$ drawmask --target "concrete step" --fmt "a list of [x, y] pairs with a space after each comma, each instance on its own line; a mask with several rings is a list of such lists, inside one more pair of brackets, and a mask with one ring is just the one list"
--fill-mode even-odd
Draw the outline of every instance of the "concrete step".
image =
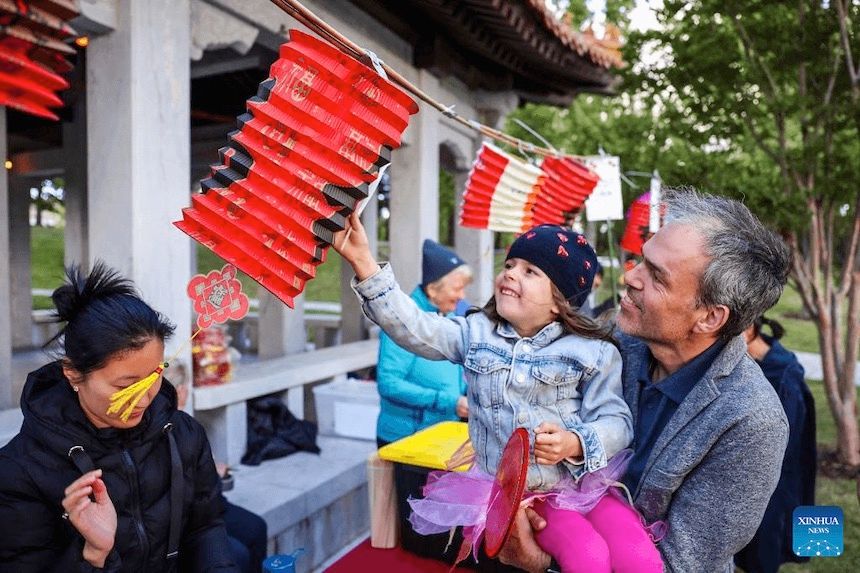
[[318, 455], [301, 452], [276, 460], [269, 460], [256, 467], [240, 465], [232, 469], [235, 481], [234, 489], [225, 494], [231, 502], [261, 515], [267, 522], [269, 533], [269, 552], [287, 554], [302, 546], [306, 552], [297, 560], [297, 573], [309, 573], [369, 531], [369, 512], [366, 467], [366, 458], [377, 447], [373, 441], [321, 436], [317, 440], [322, 452]]

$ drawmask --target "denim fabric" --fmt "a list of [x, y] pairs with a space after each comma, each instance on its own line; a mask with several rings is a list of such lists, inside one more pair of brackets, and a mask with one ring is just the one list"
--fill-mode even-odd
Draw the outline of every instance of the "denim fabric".
[[494, 324], [481, 312], [464, 317], [444, 317], [423, 311], [398, 287], [390, 266], [384, 264], [380, 271], [360, 283], [353, 281], [353, 288], [361, 300], [364, 313], [401, 346], [430, 360], [447, 360], [464, 366], [470, 410], [469, 431], [479, 468], [494, 475], [504, 446], [515, 428], [522, 427], [529, 430], [533, 447], [534, 429], [542, 422], [555, 423], [577, 434], [582, 442], [585, 457], [579, 464], [566, 461], [553, 466], [530, 464], [527, 487], [534, 492], [552, 489], [565, 476], [580, 477], [583, 473], [601, 469], [614, 454], [629, 445], [632, 438], [632, 415], [622, 396], [620, 353], [611, 343], [564, 334], [561, 324], [554, 321], [532, 337], [521, 338], [508, 323]]

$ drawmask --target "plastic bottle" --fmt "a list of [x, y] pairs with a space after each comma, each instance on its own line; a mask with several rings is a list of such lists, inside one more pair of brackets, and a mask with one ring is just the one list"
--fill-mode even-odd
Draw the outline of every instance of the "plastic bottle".
[[263, 562], [263, 569], [264, 573], [295, 573], [295, 563], [298, 556], [304, 552], [304, 548], [299, 548], [291, 554], [278, 554], [267, 557]]

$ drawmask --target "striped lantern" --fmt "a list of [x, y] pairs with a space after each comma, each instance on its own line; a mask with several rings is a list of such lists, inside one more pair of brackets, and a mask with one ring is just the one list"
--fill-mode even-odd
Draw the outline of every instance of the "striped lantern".
[[201, 182], [201, 193], [192, 197], [192, 207], [183, 210], [183, 219], [174, 225], [256, 280], [290, 307], [323, 261], [334, 234], [345, 227], [346, 219], [369, 194], [369, 186], [390, 159], [391, 150], [398, 147], [411, 115], [418, 112], [417, 104], [400, 89], [366, 65], [342, 53], [325, 42], [293, 29], [270, 70], [270, 77], [260, 84], [257, 95], [247, 100], [246, 112], [237, 118], [238, 129], [228, 135], [228, 145], [219, 150], [220, 163], [212, 166], [210, 176]]
[[484, 143], [476, 159], [466, 185], [461, 211], [460, 224], [465, 227], [493, 230], [503, 232], [522, 232], [532, 227], [532, 211], [537, 199], [544, 174], [539, 168], [528, 164], [508, 154], [489, 143]]
[[70, 83], [60, 75], [71, 71], [72, 66], [67, 57], [76, 55], [75, 49], [66, 43], [75, 37], [77, 33], [65, 22], [77, 16], [79, 12], [73, 0], [32, 0], [25, 2], [18, 0], [0, 0], [0, 104], [28, 114], [54, 120], [60, 119], [52, 109], [62, 107], [63, 103], [56, 92], [67, 89]]
[[540, 224], [562, 224], [566, 213], [579, 211], [599, 180], [597, 174], [571, 157], [546, 157], [539, 168], [524, 162], [486, 142], [478, 154], [467, 182], [462, 204], [460, 222], [462, 226], [496, 231], [520, 233]]

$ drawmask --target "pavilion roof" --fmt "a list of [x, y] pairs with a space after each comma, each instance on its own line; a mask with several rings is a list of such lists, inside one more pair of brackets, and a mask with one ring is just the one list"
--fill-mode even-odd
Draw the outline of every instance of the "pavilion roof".
[[415, 65], [460, 77], [470, 87], [492, 91], [513, 89], [525, 100], [565, 104], [578, 92], [611, 93], [618, 80], [612, 71], [625, 67], [616, 33], [605, 39], [597, 39], [591, 31], [579, 32], [556, 18], [542, 0], [354, 0], [352, 1], [415, 45]]

